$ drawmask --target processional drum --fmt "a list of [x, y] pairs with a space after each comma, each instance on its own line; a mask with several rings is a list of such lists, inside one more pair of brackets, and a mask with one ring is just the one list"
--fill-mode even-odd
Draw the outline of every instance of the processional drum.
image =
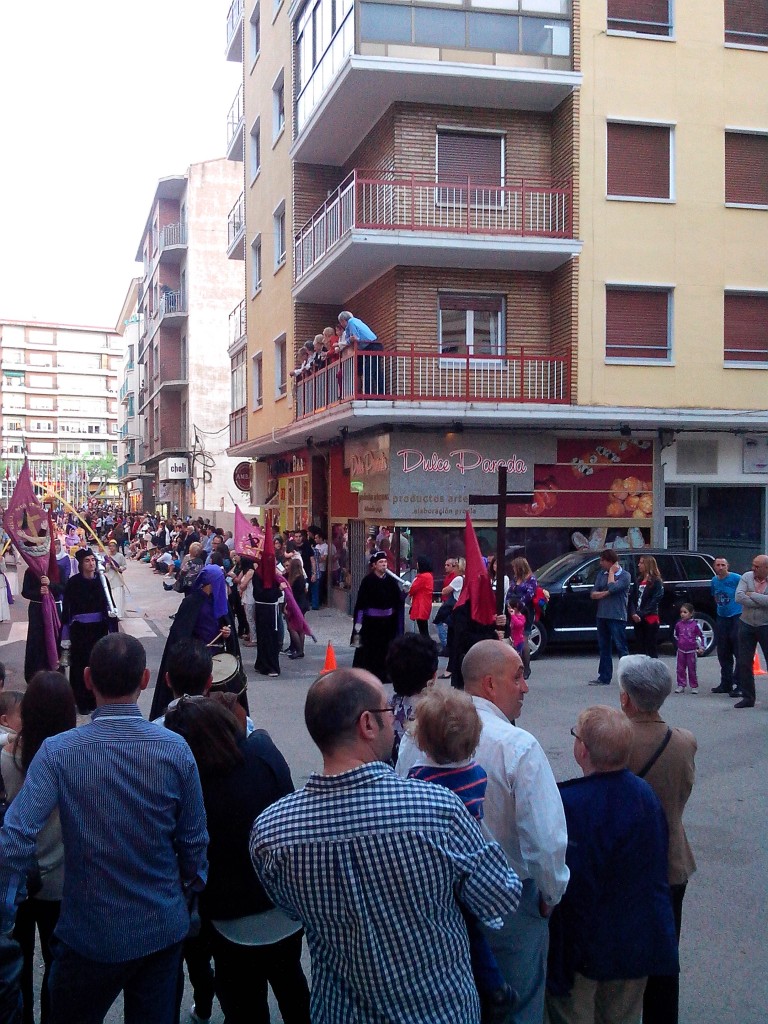
[[231, 691], [238, 692], [241, 688], [239, 681], [241, 669], [239, 659], [231, 654], [224, 652], [212, 656], [212, 690]]

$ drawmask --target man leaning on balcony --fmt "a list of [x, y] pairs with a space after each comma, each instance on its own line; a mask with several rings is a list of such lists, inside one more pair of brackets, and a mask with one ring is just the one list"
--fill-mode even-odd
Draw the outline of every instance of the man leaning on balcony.
[[383, 344], [377, 340], [377, 336], [362, 320], [348, 311], [341, 311], [337, 319], [344, 331], [339, 347], [340, 352], [348, 345], [355, 343], [359, 352], [366, 353], [357, 357], [357, 376], [362, 379], [363, 396], [385, 393], [383, 367], [380, 357], [367, 354], [383, 351]]

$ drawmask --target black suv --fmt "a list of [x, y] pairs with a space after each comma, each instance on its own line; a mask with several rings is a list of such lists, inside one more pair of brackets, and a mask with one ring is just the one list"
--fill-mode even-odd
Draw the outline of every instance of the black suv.
[[[599, 568], [599, 552], [579, 551], [560, 556], [535, 571], [540, 586], [549, 592], [550, 600], [540, 622], [534, 626], [530, 639], [532, 658], [541, 655], [545, 649], [558, 644], [596, 642], [596, 603], [591, 600], [590, 594]], [[691, 603], [696, 610], [695, 616], [704, 636], [704, 653], [708, 654], [715, 648], [714, 627], [716, 608], [709, 584], [714, 575], [713, 556], [696, 552], [647, 549], [617, 552], [621, 566], [629, 572], [634, 583], [637, 578], [637, 567], [640, 556], [651, 555], [656, 559], [664, 584], [665, 592], [660, 608], [660, 641], [671, 639], [682, 603]], [[630, 619], [627, 629], [629, 637], [635, 632]]]

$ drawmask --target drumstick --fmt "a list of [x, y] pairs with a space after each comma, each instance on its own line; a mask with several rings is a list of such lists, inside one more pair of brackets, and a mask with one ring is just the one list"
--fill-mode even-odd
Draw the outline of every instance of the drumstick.
[[210, 647], [211, 647], [215, 645], [217, 640], [223, 635], [223, 630], [221, 630], [213, 639], [208, 645], [205, 646]]

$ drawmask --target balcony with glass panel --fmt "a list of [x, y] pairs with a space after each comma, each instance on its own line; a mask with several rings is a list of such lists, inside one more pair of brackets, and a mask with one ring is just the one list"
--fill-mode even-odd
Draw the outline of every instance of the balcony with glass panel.
[[461, 0], [453, 4], [414, 0], [408, 3], [389, 3], [378, 0], [307, 0], [292, 7], [295, 54], [294, 100], [295, 104], [293, 158], [300, 162], [341, 165], [393, 102], [457, 105], [480, 108], [512, 108], [544, 112], [554, 110], [581, 82], [581, 74], [573, 70], [572, 0]]
[[228, 112], [227, 119], [227, 144], [226, 153], [227, 159], [242, 163], [244, 156], [243, 146], [244, 138], [244, 111], [243, 88], [241, 83]]
[[243, 0], [232, 0], [228, 12], [226, 22], [226, 41], [225, 56], [228, 61], [240, 62], [242, 58], [244, 4]]
[[228, 259], [245, 260], [245, 248], [244, 244], [245, 232], [245, 203], [244, 194], [242, 193], [228, 215], [228, 236], [227, 255]]

